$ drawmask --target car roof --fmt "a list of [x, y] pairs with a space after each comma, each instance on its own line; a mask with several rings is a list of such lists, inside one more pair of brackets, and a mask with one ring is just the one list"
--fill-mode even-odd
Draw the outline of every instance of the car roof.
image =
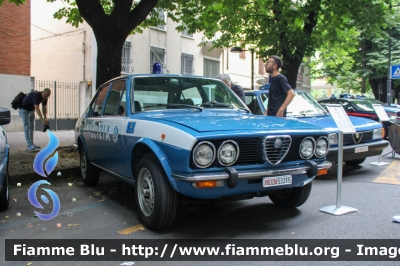
[[109, 80], [101, 85], [102, 86], [107, 83], [117, 80], [125, 78], [145, 77], [166, 77], [171, 78], [175, 77], [192, 78], [199, 78], [203, 79], [216, 80], [221, 81], [220, 79], [209, 77], [200, 76], [192, 75], [171, 74], [170, 74], [126, 74], [114, 78], [110, 80]]

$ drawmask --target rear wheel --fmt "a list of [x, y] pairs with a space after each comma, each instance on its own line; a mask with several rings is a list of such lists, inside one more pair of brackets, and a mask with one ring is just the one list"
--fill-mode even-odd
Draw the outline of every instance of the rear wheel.
[[361, 158], [363, 159], [357, 159], [346, 161], [344, 162], [348, 165], [350, 165], [354, 166], [358, 165], [362, 163], [367, 159], [365, 158]]
[[0, 211], [4, 211], [8, 209], [9, 203], [9, 196], [10, 198], [9, 191], [9, 185], [8, 180], [9, 182], [8, 167], [7, 169], [7, 173], [3, 182], [3, 184], [1, 184], [0, 191]]
[[306, 202], [310, 194], [312, 186], [312, 182], [302, 187], [299, 187], [281, 190], [269, 195], [269, 197], [274, 204], [280, 207], [285, 208], [295, 208], [300, 206]]
[[161, 229], [169, 227], [175, 218], [178, 200], [176, 191], [171, 186], [163, 170], [155, 156], [152, 154], [146, 154], [139, 162], [137, 167], [136, 180], [135, 195], [140, 219], [145, 226], [151, 229]]
[[97, 184], [99, 179], [99, 171], [91, 164], [87, 158], [84, 148], [82, 147], [80, 151], [80, 164], [82, 179], [83, 183], [87, 186], [93, 186]]

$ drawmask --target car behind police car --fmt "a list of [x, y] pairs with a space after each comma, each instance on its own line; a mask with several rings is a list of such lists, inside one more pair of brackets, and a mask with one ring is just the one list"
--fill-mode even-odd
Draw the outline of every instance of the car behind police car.
[[[346, 164], [353, 165], [358, 165], [364, 162], [367, 157], [379, 155], [382, 153], [383, 149], [387, 147], [389, 143], [383, 139], [385, 132], [381, 124], [369, 119], [357, 117], [349, 116], [349, 118], [356, 130], [356, 134], [344, 134], [343, 146], [343, 159]], [[330, 147], [326, 160], [333, 162], [337, 162], [338, 158], [338, 136], [339, 130], [331, 115], [326, 112], [322, 106], [316, 101], [308, 93], [296, 90], [295, 96], [287, 109], [287, 118], [294, 118], [315, 124], [324, 128], [329, 132]], [[269, 88], [265, 85], [266, 89], [250, 91], [245, 91], [245, 100], [247, 105], [254, 114], [264, 114], [268, 103], [268, 98]]]
[[97, 184], [100, 170], [135, 186], [135, 195], [140, 219], [147, 228], [158, 229], [168, 227], [173, 222], [179, 202], [184, 199], [209, 200], [226, 198], [243, 199], [259, 196], [268, 196], [276, 205], [287, 208], [298, 207], [306, 201], [310, 193], [312, 182], [318, 171], [324, 171], [332, 165], [324, 160], [329, 147], [328, 133], [323, 129], [305, 122], [274, 117], [267, 117], [252, 115], [245, 105], [222, 81], [210, 78], [161, 74], [159, 75], [126, 75], [112, 80], [101, 86], [84, 113], [77, 122], [76, 129], [77, 144], [80, 152], [82, 178], [85, 185], [91, 186]]

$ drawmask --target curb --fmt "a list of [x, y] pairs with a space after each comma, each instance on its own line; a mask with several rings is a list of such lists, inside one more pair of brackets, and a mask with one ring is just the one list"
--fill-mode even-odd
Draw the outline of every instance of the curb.
[[32, 184], [40, 180], [46, 180], [53, 185], [57, 186], [58, 184], [62, 184], [68, 182], [76, 181], [81, 180], [81, 174], [79, 166], [74, 168], [68, 168], [60, 170], [59, 172], [61, 172], [61, 176], [57, 176], [57, 173], [52, 173], [46, 178], [43, 177], [39, 175], [34, 172], [28, 174], [18, 175], [9, 176], [9, 185], [12, 186], [17, 186], [19, 182], [22, 185]]

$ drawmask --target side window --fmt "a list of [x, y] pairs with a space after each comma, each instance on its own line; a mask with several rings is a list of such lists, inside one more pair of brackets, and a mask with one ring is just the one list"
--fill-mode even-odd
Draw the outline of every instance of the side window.
[[109, 85], [99, 89], [101, 90], [99, 91], [95, 100], [92, 105], [92, 107], [90, 111], [90, 116], [94, 117], [99, 116], [103, 113], [102, 112], [104, 105], [105, 98], [110, 87], [110, 85]]
[[340, 103], [346, 112], [350, 111], [349, 110], [349, 103], [341, 101], [338, 103]]
[[122, 81], [117, 81], [112, 83], [112, 86], [108, 95], [107, 100], [105, 106], [104, 115], [116, 115], [125, 116], [126, 114], [126, 106], [125, 87], [126, 81], [124, 80], [120, 80]]

